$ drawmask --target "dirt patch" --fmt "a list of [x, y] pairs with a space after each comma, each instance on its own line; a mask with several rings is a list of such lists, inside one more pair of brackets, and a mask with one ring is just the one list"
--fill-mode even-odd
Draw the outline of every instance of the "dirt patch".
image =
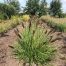
[[[14, 33], [14, 29], [16, 29], [15, 27], [12, 31], [11, 29], [8, 33], [7, 32], [5, 37], [0, 37], [0, 66], [19, 66], [19, 62], [15, 59], [12, 57], [11, 52], [11, 48], [10, 50], [9, 45], [12, 45], [17, 38], [16, 34]], [[20, 25], [16, 27], [19, 29], [20, 32], [22, 30], [22, 26]]]
[[[53, 36], [53, 39], [52, 40], [55, 40], [55, 42], [53, 42], [54, 47], [56, 48], [57, 52], [55, 57], [55, 59], [53, 59], [53, 61], [50, 62], [50, 66], [52, 65], [52, 66], [66, 66], [66, 33], [63, 33], [64, 32], [52, 31], [51, 36]], [[43, 22], [43, 23], [41, 23], [41, 26], [42, 26], [49, 31], [48, 32], [51, 30], [52, 30], [52, 28], [49, 27], [49, 26], [47, 26], [47, 24]], [[55, 40], [56, 38], [57, 40]], [[53, 29], [54, 30], [54, 29]]]

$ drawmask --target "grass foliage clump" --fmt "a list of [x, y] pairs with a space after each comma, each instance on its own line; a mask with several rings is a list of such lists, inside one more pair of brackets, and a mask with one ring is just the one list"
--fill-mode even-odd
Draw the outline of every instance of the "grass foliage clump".
[[0, 26], [0, 33], [2, 37], [5, 33], [6, 32], [11, 29], [14, 28], [21, 23], [22, 23], [22, 19], [21, 18], [17, 18], [16, 16], [10, 20], [4, 20], [6, 21], [2, 20], [1, 19]]
[[18, 36], [18, 40], [13, 48], [14, 54], [16, 57], [17, 58], [21, 61], [22, 60], [25, 62], [24, 66], [27, 66], [25, 64], [28, 63], [29, 63], [29, 66], [32, 66], [33, 63], [37, 66], [43, 65], [44, 64], [51, 60], [54, 54], [54, 50], [55, 50], [52, 46], [50, 40], [51, 40], [47, 33], [46, 32], [42, 27], [38, 26], [34, 23], [30, 22], [29, 26], [25, 27], [24, 26], [24, 24], [22, 24], [24, 28], [23, 30], [22, 33], [20, 33], [16, 32], [16, 33]]
[[56, 30], [62, 32], [66, 32], [66, 18], [56, 18], [49, 16], [42, 16], [40, 19], [43, 21], [47, 23], [47, 25]]
[[28, 15], [23, 15], [22, 18], [23, 21], [28, 22], [30, 20], [30, 16]]

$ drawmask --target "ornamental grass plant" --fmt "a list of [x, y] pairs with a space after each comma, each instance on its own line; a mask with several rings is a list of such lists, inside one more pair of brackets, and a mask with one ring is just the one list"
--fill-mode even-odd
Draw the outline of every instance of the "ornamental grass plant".
[[51, 45], [51, 38], [47, 35], [50, 34], [45, 31], [47, 30], [45, 30], [41, 27], [37, 26], [36, 22], [31, 22], [30, 20], [29, 25], [30, 26], [24, 27], [24, 24], [22, 24], [23, 28], [22, 34], [21, 32], [20, 34], [18, 30], [16, 31], [15, 32], [18, 37], [17, 41], [16, 41], [14, 46], [12, 47], [13, 49], [13, 53], [18, 60], [19, 58], [19, 61], [23, 61], [22, 60], [24, 61], [23, 66], [27, 66], [26, 65], [28, 62], [29, 66], [32, 66], [33, 62], [36, 66], [41, 66], [39, 65], [44, 66], [44, 64], [45, 64], [50, 61], [51, 61], [51, 60], [54, 55], [55, 48]]

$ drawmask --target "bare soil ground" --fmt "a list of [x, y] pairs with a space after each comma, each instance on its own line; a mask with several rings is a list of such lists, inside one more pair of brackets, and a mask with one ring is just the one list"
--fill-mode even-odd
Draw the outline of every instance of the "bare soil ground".
[[[11, 49], [12, 48], [8, 47], [14, 43], [15, 40], [16, 42], [17, 37], [14, 31], [15, 28], [11, 30], [6, 33], [6, 36], [2, 37], [0, 37], [0, 66], [21, 66], [19, 63], [19, 61], [12, 57], [11, 50]], [[57, 50], [56, 58], [52, 61], [50, 62], [54, 65], [52, 66], [66, 66], [66, 33], [57, 32], [57, 31], [51, 34], [52, 36], [53, 34], [53, 39], [60, 37], [62, 39], [57, 40], [53, 43]], [[43, 27], [45, 27], [45, 29], [50, 30], [52, 29], [45, 24], [42, 24]], [[22, 26], [20, 25], [16, 27], [21, 31], [22, 30]]]
[[[58, 50], [56, 50], [57, 52], [55, 57], [49, 64], [49, 66], [66, 66], [66, 33], [55, 31], [50, 35], [53, 36], [53, 40], [57, 39], [55, 38], [60, 38], [58, 39], [54, 42], [53, 43], [54, 47]], [[42, 26], [49, 31], [53, 29], [49, 27], [49, 25], [48, 27], [46, 23], [41, 23], [41, 27]]]
[[[15, 28], [11, 30], [7, 33], [6, 33], [4, 37], [0, 37], [0, 66], [19, 66], [19, 62], [11, 56], [11, 48], [8, 46], [12, 45], [17, 38], [16, 33], [15, 35], [14, 30]], [[21, 25], [20, 25], [16, 27], [20, 30], [22, 30], [22, 29]]]

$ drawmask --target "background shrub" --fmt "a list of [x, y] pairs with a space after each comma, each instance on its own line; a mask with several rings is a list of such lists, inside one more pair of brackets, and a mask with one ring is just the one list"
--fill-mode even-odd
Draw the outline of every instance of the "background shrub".
[[16, 12], [14, 7], [11, 5], [0, 3], [0, 13], [2, 13], [2, 18], [6, 18], [7, 20], [6, 16], [7, 17], [10, 19], [12, 15], [15, 15], [15, 11]]
[[30, 16], [28, 15], [23, 15], [22, 18], [23, 22], [24, 20], [25, 22], [30, 20]]

